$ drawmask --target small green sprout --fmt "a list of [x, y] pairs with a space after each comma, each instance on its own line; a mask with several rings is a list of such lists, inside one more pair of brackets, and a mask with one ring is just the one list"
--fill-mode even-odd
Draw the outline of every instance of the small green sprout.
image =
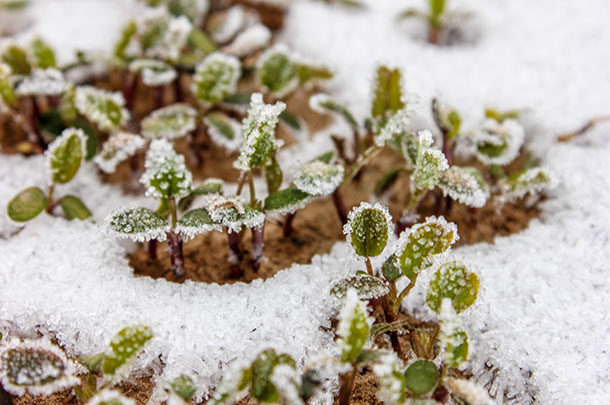
[[129, 112], [124, 107], [125, 101], [121, 93], [113, 93], [90, 86], [80, 86], [75, 89], [74, 103], [78, 113], [84, 116], [101, 130], [106, 131], [113, 131], [118, 129], [126, 123], [130, 116]]
[[147, 139], [156, 139], [163, 138], [170, 141], [183, 137], [195, 130], [196, 126], [196, 118], [197, 114], [196, 110], [191, 107], [187, 104], [178, 103], [155, 110], [148, 116], [142, 120], [141, 125], [142, 136]]
[[198, 100], [205, 106], [211, 106], [217, 104], [236, 92], [237, 82], [241, 75], [241, 68], [239, 60], [236, 57], [217, 52], [206, 57], [196, 68], [191, 90]]
[[512, 200], [524, 198], [527, 194], [534, 196], [542, 192], [553, 188], [556, 184], [555, 174], [546, 168], [536, 167], [537, 168], [526, 169], [518, 172], [504, 179], [500, 182], [501, 198], [508, 200]]
[[133, 156], [146, 145], [146, 140], [139, 135], [126, 132], [118, 132], [110, 136], [110, 137], [104, 144], [101, 151], [93, 160], [96, 165], [105, 173], [113, 173], [116, 169], [117, 165]]
[[489, 165], [507, 165], [517, 157], [524, 142], [525, 136], [523, 128], [518, 121], [511, 119], [507, 119], [501, 122], [491, 119], [487, 119], [484, 123], [481, 129], [474, 134], [474, 141], [476, 144], [477, 150], [476, 157], [483, 163]]
[[51, 143], [45, 153], [46, 161], [46, 169], [48, 176], [48, 187], [46, 195], [39, 187], [30, 187], [17, 194], [7, 205], [7, 215], [16, 222], [25, 222], [37, 217], [44, 209], [50, 214], [56, 205], [60, 205], [68, 219], [76, 218], [85, 219], [91, 215], [85, 205], [76, 197], [68, 195], [59, 200], [54, 199], [55, 185], [68, 183], [77, 174], [85, 155], [85, 136], [82, 130], [74, 128], [70, 128], [63, 131], [61, 136]]
[[416, 17], [427, 21], [428, 25], [428, 42], [437, 45], [441, 45], [444, 41], [445, 32], [449, 26], [451, 16], [449, 12], [447, 11], [446, 0], [428, 0], [428, 9], [426, 12], [415, 9], [408, 9], [402, 12], [399, 17], [400, 19]]

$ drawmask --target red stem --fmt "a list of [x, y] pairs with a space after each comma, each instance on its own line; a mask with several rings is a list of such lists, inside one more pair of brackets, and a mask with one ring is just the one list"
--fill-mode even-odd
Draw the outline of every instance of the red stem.
[[339, 217], [343, 225], [347, 223], [347, 209], [342, 195], [340, 192], [339, 188], [338, 188], [333, 192], [332, 197], [333, 195], [333, 201]]
[[181, 277], [185, 275], [184, 268], [184, 260], [182, 246], [182, 241], [179, 235], [171, 231], [168, 235], [168, 244], [170, 251], [171, 265], [171, 269], [176, 277]]
[[295, 213], [291, 213], [287, 215], [286, 216], [283, 225], [283, 233], [284, 237], [289, 237], [292, 233], [293, 228], [292, 225], [296, 212]]
[[264, 233], [265, 223], [260, 227], [251, 229], [252, 235], [252, 248], [253, 264], [253, 268], [254, 272], [257, 272], [261, 265], [263, 260], [264, 254]]

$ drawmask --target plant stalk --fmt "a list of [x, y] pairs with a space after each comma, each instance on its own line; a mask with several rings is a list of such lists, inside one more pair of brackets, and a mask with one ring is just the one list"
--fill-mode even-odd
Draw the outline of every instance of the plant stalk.
[[158, 241], [155, 239], [151, 239], [148, 243], [148, 254], [150, 259], [154, 261], [158, 261], [157, 251]]
[[36, 139], [36, 141], [43, 150], [46, 150], [47, 144], [41, 132], [38, 124], [40, 115], [40, 111], [38, 107], [36, 96], [32, 96], [28, 99], [30, 99], [31, 111], [30, 122], [30, 126]]
[[264, 256], [264, 233], [265, 225], [263, 222], [263, 225], [259, 227], [251, 229], [252, 235], [252, 245], [253, 267], [254, 273], [258, 271], [262, 263]]
[[54, 190], [55, 184], [51, 183], [49, 186], [47, 194], [47, 205], [46, 209], [47, 213], [51, 213], [56, 204], [53, 199]]
[[240, 237], [239, 233], [230, 231], [226, 226], [225, 229], [227, 235], [229, 251], [228, 252], [228, 261], [230, 265], [229, 274], [229, 278], [239, 278], [243, 273], [240, 267], [240, 264], [243, 258], [243, 254], [239, 246], [240, 242]]
[[250, 196], [250, 203], [254, 208], [256, 205], [256, 199], [254, 181], [252, 171], [248, 171], [248, 180]]
[[345, 225], [347, 222], [347, 209], [342, 195], [338, 187], [332, 194], [333, 200], [337, 213], [342, 224]]
[[283, 233], [284, 237], [289, 237], [292, 233], [293, 228], [292, 225], [296, 212], [292, 213], [290, 213], [286, 215], [283, 225]]
[[179, 234], [174, 232], [177, 222], [177, 211], [175, 198], [172, 196], [168, 198], [169, 204], [169, 208], [171, 219], [171, 229], [168, 235], [168, 244], [170, 251], [171, 265], [171, 269], [177, 278], [185, 275], [184, 268], [183, 244]]
[[123, 95], [125, 100], [126, 108], [131, 111], [133, 110], [134, 99], [134, 95], [137, 83], [137, 75], [132, 72], [128, 72], [125, 80], [123, 86]]
[[355, 376], [356, 369], [353, 365], [352, 368], [349, 372], [341, 375], [340, 382], [339, 405], [349, 405]]
[[398, 312], [400, 308], [401, 304], [404, 299], [409, 293], [413, 288], [415, 286], [417, 277], [418, 275], [416, 274], [413, 280], [410, 280], [410, 284], [401, 291], [401, 292], [394, 303], [393, 311]]
[[[386, 296], [381, 298], [381, 304], [386, 322], [387, 323], [392, 323], [397, 321], [398, 319], [394, 312], [390, 306]], [[400, 358], [403, 358], [403, 353], [398, 337], [398, 333], [395, 331], [390, 331], [389, 334], [390, 338], [390, 342], [393, 349]]]
[[367, 256], [365, 260], [366, 265], [367, 269], [367, 271], [369, 275], [374, 277], [374, 270], [373, 270], [371, 261], [369, 257]]

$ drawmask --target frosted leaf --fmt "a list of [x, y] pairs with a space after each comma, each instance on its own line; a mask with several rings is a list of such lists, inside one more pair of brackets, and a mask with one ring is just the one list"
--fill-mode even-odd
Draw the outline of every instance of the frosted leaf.
[[408, 129], [409, 120], [412, 113], [412, 108], [408, 106], [390, 115], [385, 122], [383, 126], [378, 127], [374, 139], [376, 146], [383, 146], [395, 136], [399, 134], [405, 133]]
[[275, 138], [275, 128], [279, 120], [279, 116], [286, 106], [283, 102], [279, 101], [272, 105], [263, 103], [262, 94], [253, 92], [247, 117], [243, 121], [243, 127], [244, 140], [240, 149], [240, 155], [235, 163], [235, 167], [243, 171], [245, 171], [265, 165], [279, 145]]
[[33, 65], [41, 69], [57, 68], [56, 58], [55, 53], [51, 47], [40, 38], [36, 37], [31, 41], [30, 46], [30, 55]]
[[470, 405], [493, 405], [497, 403], [490, 398], [487, 390], [471, 381], [463, 379], [451, 378], [447, 378], [446, 384], [454, 395], [460, 398]]
[[453, 199], [471, 207], [483, 207], [489, 197], [489, 188], [483, 177], [478, 170], [472, 167], [465, 167], [453, 166], [443, 172], [438, 182], [439, 187], [445, 196], [449, 196]]
[[146, 142], [140, 135], [124, 132], [119, 132], [110, 136], [110, 138], [103, 144], [101, 152], [94, 157], [94, 162], [104, 173], [113, 173], [116, 169], [117, 165], [134, 155], [145, 146]]
[[335, 74], [331, 69], [323, 65], [316, 65], [309, 62], [304, 62], [297, 60], [296, 63], [296, 72], [298, 81], [298, 85], [301, 87], [306, 86], [311, 88], [314, 85], [320, 82], [333, 78]]
[[102, 130], [109, 131], [114, 130], [126, 123], [129, 118], [129, 112], [124, 108], [125, 102], [121, 92], [110, 92], [90, 86], [80, 86], [75, 89], [75, 106], [78, 112], [94, 123]]
[[7, 206], [7, 214], [13, 221], [20, 222], [26, 222], [38, 216], [48, 205], [48, 201], [43, 191], [37, 187], [30, 187], [23, 190], [11, 199]]
[[223, 44], [233, 39], [246, 24], [246, 14], [243, 6], [239, 5], [235, 5], [227, 10], [223, 20], [217, 25], [216, 24], [211, 29], [211, 36], [214, 41], [219, 44]]
[[358, 123], [350, 111], [327, 94], [323, 93], [319, 93], [310, 97], [309, 101], [309, 105], [312, 110], [322, 114], [326, 114], [330, 112], [336, 113], [343, 117], [348, 124], [354, 129], [358, 129]]
[[297, 84], [297, 68], [290, 53], [285, 46], [278, 44], [265, 51], [259, 58], [257, 64], [257, 76], [260, 83], [272, 93], [279, 97], [283, 96], [296, 88]]
[[435, 258], [448, 252], [452, 244], [459, 239], [457, 227], [454, 223], [448, 223], [444, 217], [437, 217], [431, 216], [426, 218], [425, 222], [416, 224], [402, 232], [399, 238], [397, 250], [395, 254], [399, 259], [402, 273], [411, 280], [414, 280], [418, 273], [422, 270], [432, 265]]
[[192, 396], [193, 396], [197, 389], [192, 379], [187, 375], [181, 375], [173, 380], [170, 384], [172, 391], [178, 395], [182, 400], [186, 401], [190, 400]]
[[499, 185], [502, 193], [502, 197], [508, 200], [513, 200], [522, 198], [529, 194], [534, 195], [538, 194], [548, 189], [555, 187], [557, 181], [554, 173], [547, 169], [538, 167], [525, 170], [514, 174], [506, 179]]
[[149, 327], [141, 325], [127, 327], [119, 331], [113, 338], [110, 343], [109, 348], [105, 351], [101, 366], [101, 370], [105, 376], [112, 376], [115, 382], [128, 374], [130, 366], [143, 349], [147, 342], [153, 338], [152, 330]]
[[229, 405], [235, 403], [235, 401], [245, 395], [245, 389], [249, 386], [252, 376], [252, 365], [248, 362], [242, 359], [232, 361], [224, 373], [220, 384], [213, 396], [213, 398], [207, 403], [211, 405], [219, 405], [224, 404]]
[[443, 351], [442, 354], [444, 362], [452, 367], [459, 367], [468, 360], [469, 350], [468, 338], [466, 333], [463, 329], [455, 310], [452, 305], [452, 301], [448, 298], [444, 298], [441, 303], [441, 307], [439, 315], [440, 332], [439, 335], [439, 342]]
[[406, 105], [403, 95], [403, 82], [401, 70], [397, 68], [392, 69], [385, 66], [377, 66], [375, 77], [373, 81], [373, 98], [371, 108], [371, 115], [376, 121], [380, 123], [380, 127], [384, 126], [384, 120], [390, 116], [403, 109]]
[[196, 68], [191, 89], [193, 93], [199, 101], [206, 105], [213, 105], [218, 103], [236, 91], [238, 81], [241, 75], [241, 68], [239, 60], [236, 57], [227, 55], [219, 52], [215, 52], [207, 56]]
[[179, 202], [178, 207], [180, 211], [184, 211], [188, 209], [196, 197], [200, 196], [213, 194], [216, 195], [221, 194], [224, 183], [221, 179], [210, 178], [205, 180], [202, 185], [192, 188], [188, 195], [182, 198]]
[[401, 133], [396, 133], [386, 142], [386, 146], [390, 147], [394, 149], [400, 153], [407, 161], [410, 166], [415, 166], [415, 162], [417, 161], [417, 156], [419, 145], [419, 138], [417, 134], [410, 131], [406, 131]]
[[386, 295], [390, 292], [389, 288], [384, 281], [376, 277], [371, 276], [367, 274], [357, 274], [357, 275], [341, 280], [333, 286], [330, 292], [332, 295], [338, 298], [343, 298], [349, 289], [354, 289], [357, 291], [359, 299], [363, 300], [367, 300], [381, 297]]
[[435, 388], [439, 380], [440, 373], [436, 366], [433, 362], [426, 360], [416, 360], [415, 362], [411, 363], [405, 372], [404, 376], [407, 390], [417, 396], [429, 393]]
[[387, 258], [382, 267], [382, 273], [384, 278], [390, 282], [395, 281], [401, 277], [402, 275], [399, 256], [394, 253]]
[[438, 313], [441, 308], [442, 299], [448, 298], [452, 301], [453, 307], [458, 314], [472, 305], [477, 298], [480, 282], [476, 274], [469, 271], [464, 264], [458, 261], [450, 261], [440, 266], [431, 279], [426, 300], [431, 309]]
[[0, 349], [0, 381], [4, 389], [11, 394], [21, 396], [27, 392], [33, 395], [48, 395], [79, 384], [80, 380], [76, 375], [78, 371], [75, 363], [67, 358], [64, 352], [57, 346], [51, 343], [48, 338], [44, 337], [36, 340], [30, 339], [23, 340], [12, 338], [8, 341], [4, 340]]
[[141, 73], [143, 82], [145, 85], [153, 87], [165, 85], [174, 81], [177, 76], [176, 70], [171, 66], [161, 61], [150, 59], [137, 59], [129, 64], [129, 70], [133, 72], [137, 72]]
[[0, 62], [0, 106], [1, 108], [3, 103], [9, 106], [15, 104], [15, 96], [13, 86], [11, 82], [10, 77], [12, 73], [11, 67], [7, 63]]
[[53, 68], [49, 68], [47, 69], [35, 69], [30, 76], [26, 77], [17, 85], [16, 92], [17, 94], [23, 96], [34, 95], [45, 95], [54, 96], [59, 95], [66, 91], [69, 85], [65, 80], [62, 72]]
[[230, 152], [236, 151], [240, 148], [243, 138], [241, 124], [236, 120], [220, 112], [213, 112], [206, 115], [203, 120], [207, 127], [207, 131], [212, 141], [228, 150]]
[[197, 113], [195, 109], [184, 103], [179, 103], [161, 108], [154, 111], [148, 116], [142, 120], [141, 125], [142, 135], [148, 139], [156, 139], [163, 138], [169, 140], [173, 140], [185, 136], [196, 128], [196, 119]]
[[253, 398], [261, 402], [270, 402], [277, 403], [281, 398], [281, 394], [277, 387], [273, 384], [272, 377], [274, 371], [276, 367], [284, 365], [295, 369], [295, 361], [287, 354], [278, 354], [272, 349], [267, 349], [260, 353], [252, 364], [252, 377], [250, 393]]
[[339, 323], [337, 327], [337, 334], [339, 338], [337, 341], [338, 348], [341, 353], [341, 361], [344, 363], [353, 363], [357, 358], [367, 339], [370, 327], [374, 319], [369, 316], [367, 305], [358, 298], [358, 293], [353, 289], [348, 289], [346, 296], [345, 301], [339, 315]]
[[175, 16], [185, 16], [196, 26], [200, 25], [209, 9], [209, 0], [165, 0], [168, 11]]
[[379, 390], [377, 395], [381, 401], [388, 405], [401, 404], [405, 401], [406, 390], [405, 379], [402, 372], [403, 365], [401, 360], [396, 355], [394, 352], [388, 352], [379, 358], [379, 362], [372, 367], [379, 380], [380, 384]]
[[329, 164], [319, 160], [315, 160], [304, 165], [295, 171], [293, 182], [298, 189], [313, 196], [324, 196], [333, 193], [343, 180], [344, 176], [344, 166]]
[[443, 153], [439, 150], [430, 146], [433, 144], [432, 135], [428, 130], [418, 132], [418, 141], [417, 158], [412, 176], [416, 189], [434, 189], [438, 183], [442, 173], [449, 168], [447, 160]]
[[10, 66], [11, 70], [14, 75], [19, 75], [26, 76], [31, 73], [32, 68], [28, 59], [26, 51], [21, 47], [11, 42], [5, 42], [5, 43], [1, 50], [0, 60], [6, 64]]
[[48, 147], [45, 153], [49, 182], [63, 184], [68, 182], [75, 176], [79, 169], [85, 154], [86, 140], [84, 132], [80, 129], [74, 128], [66, 128]]
[[264, 224], [265, 218], [264, 213], [249, 205], [244, 204], [240, 198], [238, 197], [212, 196], [208, 202], [207, 209], [213, 221], [222, 225], [228, 228], [229, 232], [240, 232], [243, 226], [250, 228], [259, 228]]
[[144, 12], [137, 21], [137, 36], [142, 51], [148, 52], [162, 40], [163, 36], [167, 30], [171, 17], [166, 8], [162, 7], [158, 7], [156, 8], [146, 8]]
[[449, 140], [459, 134], [462, 120], [458, 112], [448, 105], [436, 98], [434, 98], [432, 104], [432, 113], [435, 123], [442, 133], [446, 135]]
[[394, 233], [394, 226], [391, 215], [386, 207], [376, 202], [373, 206], [366, 202], [362, 202], [359, 206], [352, 209], [348, 215], [348, 220], [343, 229], [347, 241], [354, 249], [356, 254], [363, 257], [372, 257], [381, 254], [385, 248], [390, 235]]
[[170, 143], [163, 138], [152, 141], [146, 155], [145, 164], [145, 171], [140, 179], [140, 183], [146, 187], [146, 195], [156, 198], [177, 197], [179, 198], [188, 195], [192, 186], [192, 173], [186, 168], [184, 156], [176, 153]]
[[170, 228], [166, 220], [154, 211], [146, 208], [135, 208], [119, 209], [107, 217], [104, 228], [106, 232], [116, 237], [127, 238], [137, 242], [142, 242], [152, 240], [152, 239], [162, 241], [166, 239], [166, 235]]
[[525, 136], [524, 130], [520, 123], [512, 119], [507, 119], [501, 122], [491, 119], [487, 119], [484, 123], [482, 128], [475, 133], [474, 138], [477, 148], [477, 158], [482, 162], [488, 165], [494, 164], [499, 165], [505, 165], [511, 162], [517, 157], [524, 142]]
[[264, 47], [270, 42], [272, 35], [270, 30], [263, 24], [258, 23], [250, 27], [239, 33], [231, 43], [223, 48], [223, 52], [241, 58], [247, 56]]
[[283, 402], [287, 405], [302, 405], [304, 403], [300, 396], [301, 379], [295, 368], [285, 364], [281, 364], [274, 367], [271, 377], [271, 382], [279, 392]]
[[118, 391], [107, 389], [103, 389], [92, 397], [87, 403], [87, 405], [136, 405], [135, 401], [123, 395]]
[[171, 61], [176, 61], [179, 59], [182, 49], [186, 46], [188, 38], [193, 28], [192, 24], [186, 16], [180, 16], [179, 17], [171, 18], [167, 24], [166, 29], [157, 41], [145, 53], [147, 57], [164, 59]]
[[299, 210], [304, 208], [311, 200], [311, 196], [308, 194], [298, 189], [289, 188], [287, 189], [280, 190], [270, 194], [265, 198], [264, 205], [265, 212], [271, 215], [283, 215], [292, 214]]
[[209, 232], [215, 230], [222, 231], [222, 226], [218, 224], [211, 218], [209, 212], [204, 208], [200, 208], [189, 211], [178, 222], [175, 231], [181, 235], [184, 240], [188, 240], [199, 234]]

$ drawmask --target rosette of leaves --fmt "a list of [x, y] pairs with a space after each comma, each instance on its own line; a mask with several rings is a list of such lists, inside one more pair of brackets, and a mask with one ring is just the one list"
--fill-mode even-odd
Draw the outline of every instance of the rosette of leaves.
[[101, 130], [106, 131], [113, 131], [118, 129], [126, 123], [130, 115], [128, 111], [124, 108], [125, 102], [122, 94], [117, 92], [110, 92], [90, 86], [80, 86], [75, 88], [74, 105], [79, 114], [84, 116]]
[[178, 103], [155, 110], [148, 116], [141, 121], [141, 131], [143, 136], [148, 139], [157, 139], [161, 138], [172, 141], [185, 136], [191, 132], [196, 128], [196, 123], [197, 111], [187, 104]]
[[13, 395], [22, 396], [27, 392], [33, 395], [48, 395], [79, 384], [80, 380], [76, 375], [78, 371], [76, 364], [67, 358], [64, 352], [46, 337], [39, 339], [3, 339], [0, 349], [0, 382], [5, 390]]
[[67, 195], [58, 200], [54, 200], [54, 192], [56, 184], [65, 184], [74, 178], [82, 164], [85, 154], [85, 137], [82, 129], [68, 128], [57, 138], [51, 143], [45, 153], [48, 188], [46, 194], [40, 187], [30, 187], [20, 192], [8, 203], [7, 214], [15, 222], [26, 222], [36, 217], [45, 209], [50, 213], [56, 205], [60, 205], [67, 219], [85, 219], [90, 217], [91, 213], [83, 203], [75, 196]]
[[195, 96], [203, 105], [208, 107], [219, 103], [229, 96], [235, 93], [238, 81], [241, 75], [241, 68], [239, 60], [235, 57], [218, 52], [215, 52], [207, 56], [196, 68], [191, 91]]
[[227, 151], [232, 152], [239, 150], [243, 139], [241, 123], [233, 118], [230, 117], [224, 113], [215, 111], [207, 114], [203, 119], [203, 121], [207, 128], [207, 132], [213, 142], [227, 149]]
[[118, 132], [110, 136], [110, 137], [104, 144], [101, 151], [93, 160], [100, 169], [106, 173], [113, 173], [116, 169], [117, 165], [134, 155], [146, 145], [146, 140], [139, 135], [126, 132]]
[[[119, 210], [107, 217], [105, 227], [106, 231], [115, 236], [141, 242], [153, 240], [161, 241], [168, 240], [171, 257], [171, 269], [178, 278], [184, 275], [184, 261], [182, 249], [183, 239], [188, 239], [197, 234], [211, 231], [220, 228], [211, 218], [206, 209], [197, 209], [187, 212], [178, 220], [177, 201], [181, 198], [191, 196], [192, 191], [192, 175], [185, 166], [184, 157], [176, 153], [169, 142], [163, 138], [152, 142], [146, 155], [145, 166], [145, 171], [140, 180], [146, 188], [146, 195], [158, 199], [162, 207], [166, 207], [165, 212], [159, 213], [147, 208], [137, 207]], [[169, 215], [169, 220], [164, 217], [167, 211]]]
[[502, 198], [510, 201], [522, 198], [528, 195], [535, 196], [546, 190], [553, 188], [556, 183], [555, 174], [548, 169], [539, 167], [527, 169], [518, 172], [504, 179], [500, 183], [500, 189]]
[[487, 165], [496, 165], [503, 166], [508, 164], [514, 160], [519, 154], [520, 150], [523, 145], [525, 137], [524, 130], [520, 123], [513, 119], [506, 119], [500, 122], [494, 119], [487, 119], [480, 130], [476, 131], [474, 135], [474, 140], [476, 147], [476, 157], [483, 163]]
[[145, 85], [152, 87], [163, 86], [172, 83], [177, 77], [177, 72], [174, 67], [164, 62], [152, 59], [136, 59], [129, 64], [129, 70], [133, 72], [141, 74], [142, 80]]

